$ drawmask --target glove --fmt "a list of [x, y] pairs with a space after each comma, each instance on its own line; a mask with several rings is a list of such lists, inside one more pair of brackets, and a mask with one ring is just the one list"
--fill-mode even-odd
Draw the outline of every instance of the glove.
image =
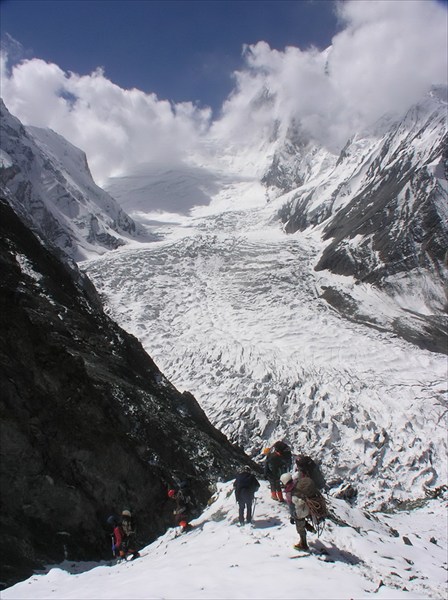
[[290, 519], [290, 524], [295, 525], [295, 520], [292, 516]]

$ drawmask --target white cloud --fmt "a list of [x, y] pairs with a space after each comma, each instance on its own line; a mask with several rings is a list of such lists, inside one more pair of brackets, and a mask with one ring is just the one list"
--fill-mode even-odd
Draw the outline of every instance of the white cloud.
[[[320, 142], [335, 150], [341, 147], [354, 130], [368, 125], [386, 113], [401, 113], [421, 98], [432, 84], [447, 83], [447, 7], [430, 0], [355, 0], [338, 4], [338, 11], [345, 28], [333, 38], [332, 47], [323, 52], [312, 49], [304, 51], [290, 46], [282, 52], [271, 49], [264, 41], [246, 48], [246, 68], [236, 75], [236, 91], [224, 105], [222, 121], [214, 126], [219, 133], [243, 139], [247, 134], [247, 143], [253, 145], [256, 137], [272, 120], [296, 117], [310, 134]], [[265, 103], [259, 101], [264, 97]]]
[[333, 39], [333, 49], [330, 59], [330, 75], [343, 99], [354, 106], [362, 105], [364, 114], [369, 118], [379, 117], [386, 111], [393, 110], [402, 111], [421, 97], [431, 84], [446, 83], [448, 74], [447, 55], [447, 9], [441, 3], [425, 0], [377, 0], [366, 2], [348, 2], [340, 5], [340, 13], [347, 27]]
[[25, 123], [52, 128], [85, 151], [96, 179], [101, 182], [109, 176], [127, 172], [136, 164], [146, 162], [180, 161], [205, 147], [210, 154], [231, 148], [232, 152], [262, 149], [262, 139], [273, 132], [275, 119], [286, 127], [289, 119], [299, 120], [310, 135], [336, 151], [357, 128], [367, 125], [387, 112], [402, 112], [421, 97], [431, 84], [447, 83], [447, 11], [445, 6], [435, 0], [350, 0], [337, 5], [342, 27], [327, 51], [289, 47], [282, 51], [272, 50], [266, 42], [260, 42], [244, 49], [244, 67], [235, 76], [235, 89], [223, 105], [222, 114], [213, 124], [209, 109], [199, 109], [190, 103], [174, 104], [138, 90], [125, 90], [111, 82], [100, 69], [86, 76], [63, 72], [59, 67], [36, 58], [19, 63], [9, 71], [2, 60], [2, 95], [10, 111]]
[[169, 101], [160, 100], [153, 94], [147, 94], [136, 89], [125, 90], [108, 80], [101, 69], [83, 77], [73, 73], [65, 73], [57, 66], [38, 59], [23, 61], [8, 72], [4, 58], [2, 64], [2, 94], [8, 109], [25, 124], [51, 128], [85, 151], [92, 171], [98, 181], [102, 182], [109, 176], [125, 172], [138, 163], [156, 161], [177, 161], [193, 149], [202, 130], [207, 128], [211, 113], [208, 109], [199, 110], [189, 103], [173, 105]]

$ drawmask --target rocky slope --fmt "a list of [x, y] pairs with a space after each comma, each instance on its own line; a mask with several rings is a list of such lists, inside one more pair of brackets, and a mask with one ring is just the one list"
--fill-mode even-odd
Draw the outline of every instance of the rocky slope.
[[204, 505], [210, 494], [209, 485], [218, 478], [233, 475], [238, 465], [248, 459], [211, 425], [191, 394], [178, 392], [166, 379], [135, 338], [121, 329], [104, 314], [96, 292], [86, 277], [50, 252], [16, 215], [7, 202], [0, 202], [0, 256], [2, 276], [0, 286], [0, 322], [1, 451], [1, 501], [0, 522], [3, 550], [2, 585], [30, 575], [32, 568], [42, 562], [98, 558], [110, 556], [110, 540], [104, 536], [104, 522], [109, 513], [128, 507], [138, 516], [140, 542], [148, 542], [171, 525], [172, 507], [166, 496], [167, 487], [182, 479], [190, 480], [199, 507]]
[[9, 193], [16, 211], [43, 239], [76, 260], [123, 245], [127, 239], [137, 237], [143, 232], [118, 205], [112, 197], [94, 183], [84, 153], [51, 130], [24, 126], [10, 114], [0, 99], [0, 130], [2, 145], [0, 157], [0, 185], [4, 193]]

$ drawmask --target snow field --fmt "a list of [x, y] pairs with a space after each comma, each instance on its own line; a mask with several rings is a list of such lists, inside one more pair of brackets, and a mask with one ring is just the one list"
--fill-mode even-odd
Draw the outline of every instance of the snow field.
[[446, 514], [444, 505], [435, 500], [411, 513], [381, 514], [364, 513], [341, 500], [330, 499], [330, 507], [335, 519], [328, 522], [320, 540], [309, 534], [310, 546], [314, 552], [308, 556], [292, 559], [298, 553], [291, 547], [297, 540], [296, 528], [290, 524], [287, 506], [271, 501], [267, 483], [263, 481], [258, 492], [253, 525], [237, 526], [238, 518], [232, 483], [219, 484], [211, 503], [200, 517], [191, 523], [196, 527], [187, 534], [181, 534], [174, 528], [141, 551], [141, 558], [133, 562], [110, 566], [104, 565], [67, 563], [49, 568], [47, 574], [37, 575], [2, 592], [3, 599], [130, 599], [255, 599], [260, 600], [287, 599], [296, 600], [313, 598], [325, 600], [374, 598], [427, 600], [445, 597], [447, 535], [440, 524]]

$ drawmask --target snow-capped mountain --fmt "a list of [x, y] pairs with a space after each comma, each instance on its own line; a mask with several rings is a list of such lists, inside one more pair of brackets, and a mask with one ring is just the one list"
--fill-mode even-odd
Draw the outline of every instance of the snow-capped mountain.
[[0, 170], [0, 185], [4, 194], [9, 192], [16, 210], [45, 241], [57, 247], [69, 256], [77, 260], [115, 248], [136, 237], [143, 232], [110, 195], [95, 184], [90, 173], [85, 154], [52, 130], [24, 126], [10, 114], [0, 99], [1, 139]]
[[[311, 227], [319, 227], [324, 240], [329, 240], [315, 268], [343, 276], [337, 285], [331, 284], [324, 290], [325, 298], [338, 310], [352, 319], [386, 328], [424, 347], [441, 352], [447, 352], [446, 300], [448, 229], [448, 183], [447, 87], [435, 87], [420, 103], [412, 107], [402, 120], [390, 123], [386, 118], [369, 131], [353, 136], [338, 157], [327, 155], [313, 145], [308, 144], [306, 153], [294, 150], [298, 145], [292, 137], [281, 148], [264, 180], [279, 194], [293, 189], [279, 213], [287, 232], [304, 231]], [[374, 312], [352, 286], [365, 282], [384, 295], [384, 304], [396, 303], [403, 313], [392, 318], [387, 311]]]
[[[361, 502], [376, 506], [446, 482], [446, 350], [444, 285], [447, 277], [440, 248], [448, 227], [444, 216], [447, 188], [443, 165], [446, 135], [446, 105], [442, 89], [435, 89], [401, 121], [384, 119], [368, 130], [354, 135], [340, 155], [335, 155], [303, 135], [299, 124], [279, 127], [262, 148], [272, 151], [272, 161], [260, 179], [253, 179], [253, 164], [245, 169], [246, 154], [232, 156], [232, 174], [240, 159], [239, 180], [230, 178], [210, 195], [209, 205], [197, 206], [170, 224], [151, 225], [161, 241], [137, 248], [121, 249], [84, 265], [107, 301], [112, 316], [139, 338], [174, 383], [193, 392], [215, 425], [256, 457], [263, 446], [283, 437], [298, 451], [304, 449], [322, 460], [333, 487], [351, 480]], [[159, 199], [172, 188], [169, 173], [157, 181]], [[351, 258], [342, 261], [344, 247]]]

